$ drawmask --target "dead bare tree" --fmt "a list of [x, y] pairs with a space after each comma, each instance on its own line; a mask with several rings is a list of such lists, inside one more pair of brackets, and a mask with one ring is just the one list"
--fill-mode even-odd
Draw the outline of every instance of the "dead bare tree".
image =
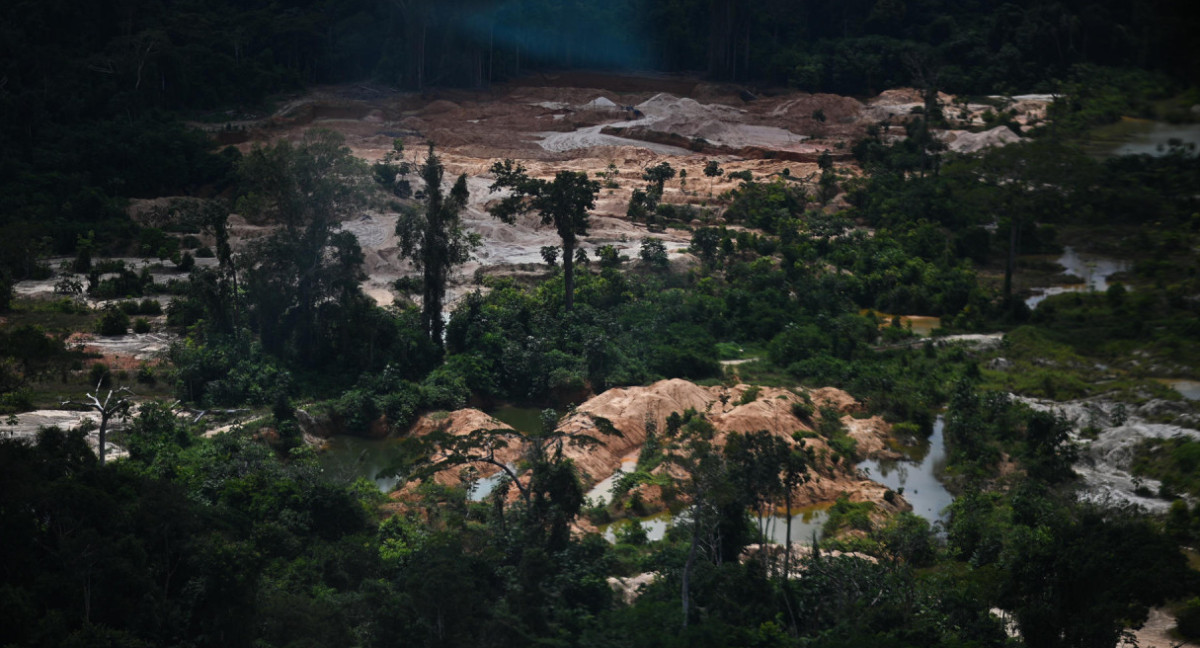
[[109, 421], [115, 416], [123, 416], [127, 415], [133, 403], [131, 397], [135, 395], [126, 387], [121, 387], [114, 389], [109, 389], [107, 395], [101, 400], [99, 396], [103, 379], [96, 386], [95, 393], [87, 393], [85, 401], [64, 401], [60, 404], [64, 406], [69, 405], [94, 410], [100, 414], [100, 422], [98, 432], [98, 449], [99, 463], [104, 466], [106, 451], [106, 437]]

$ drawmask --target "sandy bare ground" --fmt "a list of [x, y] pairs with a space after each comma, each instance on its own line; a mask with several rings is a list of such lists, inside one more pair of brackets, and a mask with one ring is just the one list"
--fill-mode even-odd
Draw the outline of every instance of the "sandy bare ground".
[[[85, 422], [91, 422], [93, 428], [99, 428], [99, 414], [90, 411], [50, 410], [38, 410], [4, 417], [0, 422], [0, 439], [17, 439], [32, 442], [41, 428], [56, 426], [64, 430], [74, 429]], [[128, 451], [115, 445], [109, 439], [106, 445], [106, 457], [110, 459], [128, 457]], [[94, 429], [87, 435], [87, 442], [95, 452], [98, 446], [98, 432]], [[112, 420], [109, 424], [109, 430], [119, 430], [125, 423], [120, 420]]]
[[1200, 645], [1194, 642], [1181, 640], [1172, 636], [1171, 631], [1175, 626], [1176, 619], [1162, 608], [1155, 608], [1150, 611], [1148, 619], [1141, 629], [1132, 631], [1137, 644], [1123, 643], [1122, 646], [1131, 646], [1135, 645], [1141, 648], [1195, 648]]
[[[799, 92], [751, 98], [739, 87], [710, 84], [678, 77], [642, 77], [581, 73], [568, 75], [543, 75], [484, 91], [438, 91], [418, 95], [367, 85], [328, 86], [285, 99], [275, 114], [258, 117], [238, 116], [226, 124], [193, 124], [244, 150], [282, 138], [294, 139], [315, 126], [341, 132], [353, 153], [366, 161], [380, 160], [398, 138], [414, 165], [422, 161], [428, 142], [435, 142], [449, 179], [461, 173], [469, 177], [470, 202], [462, 217], [467, 229], [479, 235], [482, 243], [469, 262], [452, 272], [447, 308], [475, 289], [480, 274], [538, 277], [549, 273], [541, 258], [541, 247], [560, 244], [554, 231], [529, 215], [508, 226], [490, 217], [486, 207], [499, 196], [490, 192], [492, 164], [508, 157], [518, 161], [534, 176], [548, 178], [563, 169], [592, 175], [615, 168], [615, 188], [602, 188], [582, 249], [593, 255], [600, 246], [609, 245], [635, 260], [643, 237], [662, 239], [675, 265], [689, 264], [687, 231], [650, 232], [624, 217], [632, 190], [642, 187], [644, 169], [665, 161], [688, 175], [667, 183], [663, 202], [694, 206], [699, 224], [720, 224], [722, 203], [715, 198], [738, 184], [724, 177], [713, 182], [702, 173], [706, 162], [716, 159], [726, 172], [748, 171], [758, 180], [787, 176], [810, 181], [820, 173], [814, 159], [823, 150], [833, 153], [840, 166], [848, 165], [848, 146], [873, 123], [900, 123], [922, 104], [920, 93], [910, 89], [890, 90], [864, 103], [849, 97]], [[400, 296], [393, 288], [396, 279], [416, 273], [411, 263], [400, 257], [394, 215], [367, 211], [341, 224], [358, 238], [366, 258], [364, 291], [383, 306]], [[99, 342], [100, 351], [149, 359], [170, 341], [153, 337]], [[957, 129], [943, 135], [955, 150], [1008, 143], [1016, 136], [995, 130], [977, 134]], [[130, 211], [141, 222], [161, 227], [180, 199], [162, 198], [135, 202]], [[954, 97], [942, 95], [943, 109], [962, 126], [982, 124], [989, 106], [957, 103]], [[1050, 97], [1030, 96], [1008, 99], [1022, 123], [1042, 119]], [[237, 247], [272, 230], [232, 215], [228, 227]], [[185, 276], [155, 260], [125, 259], [135, 271], [148, 266], [158, 283]], [[19, 283], [14, 289], [21, 296], [52, 296], [57, 278]], [[197, 259], [199, 267], [216, 263], [211, 259]]]
[[[865, 103], [834, 95], [791, 93], [748, 101], [741, 89], [673, 77], [661, 79], [585, 74], [534, 77], [519, 84], [496, 86], [487, 91], [440, 91], [417, 95], [362, 85], [320, 88], [291, 98], [271, 117], [231, 123], [243, 149], [279, 138], [297, 138], [307, 128], [320, 127], [340, 131], [355, 155], [369, 161], [379, 160], [399, 138], [414, 165], [423, 159], [428, 142], [434, 142], [450, 177], [468, 174], [472, 200], [462, 218], [467, 228], [481, 236], [482, 244], [471, 261], [455, 271], [449, 291], [449, 306], [471, 289], [478, 270], [488, 274], [532, 273], [541, 262], [540, 247], [559, 244], [554, 232], [529, 216], [508, 227], [486, 214], [487, 204], [498, 196], [489, 192], [491, 164], [507, 157], [519, 161], [535, 176], [549, 178], [560, 170], [582, 171], [594, 176], [614, 165], [618, 188], [603, 190], [596, 203], [591, 234], [581, 246], [588, 251], [610, 244], [635, 259], [642, 236], [661, 238], [673, 256], [688, 245], [686, 233], [651, 233], [623, 218], [632, 189], [641, 187], [644, 168], [663, 162], [688, 172], [686, 186], [677, 179], [668, 184], [664, 202], [695, 205], [717, 218], [720, 208], [709, 197], [737, 186], [724, 178], [712, 184], [703, 174], [704, 164], [716, 158], [727, 172], [750, 170], [757, 180], [786, 173], [797, 178], [816, 177], [815, 155], [826, 150], [844, 159], [850, 143], [876, 122], [900, 122], [922, 103], [919, 92], [906, 89], [891, 90]], [[371, 213], [354, 218], [342, 226], [357, 235], [368, 260], [364, 291], [382, 305], [392, 302], [394, 280], [414, 273], [412, 265], [399, 257], [394, 216]], [[956, 150], [1007, 143], [1013, 139], [1001, 133], [955, 131], [944, 136]], [[981, 116], [990, 106], [955, 104], [955, 98], [944, 95], [939, 99], [965, 125], [983, 123]], [[1031, 116], [1048, 100], [1033, 97], [1015, 103]], [[241, 237], [260, 235], [263, 231], [248, 225], [234, 231]], [[706, 151], [700, 154], [676, 144], [692, 142]]]
[[72, 337], [72, 342], [83, 346], [86, 351], [108, 355], [129, 357], [141, 361], [149, 361], [158, 359], [179, 339], [179, 335], [166, 331], [141, 334], [137, 333], [117, 336], [79, 335]]

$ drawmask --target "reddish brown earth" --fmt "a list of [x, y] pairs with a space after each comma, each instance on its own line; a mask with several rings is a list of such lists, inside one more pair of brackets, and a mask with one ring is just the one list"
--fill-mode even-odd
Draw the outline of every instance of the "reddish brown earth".
[[[794, 491], [794, 509], [830, 504], [843, 495], [855, 502], [869, 501], [875, 504], [878, 519], [912, 508], [898, 495], [890, 502], [883, 497], [889, 489], [861, 476], [849, 460], [834, 461], [827, 441], [812, 432], [814, 422], [798, 419], [791, 408], [805, 399], [791, 390], [767, 387], [754, 388], [747, 385], [703, 387], [684, 380], [663, 380], [648, 386], [611, 389], [582, 403], [560, 423], [559, 431], [593, 437], [601, 443], [592, 447], [565, 445], [563, 455], [573, 460], [585, 482], [593, 484], [611, 475], [622, 465], [622, 458], [638, 452], [647, 439], [648, 427], [664, 433], [669, 415], [691, 410], [704, 415], [717, 431], [713, 444], [721, 448], [729, 434], [765, 431], [797, 447], [811, 449], [814, 458], [809, 480]], [[480, 411], [469, 409], [423, 418], [408, 433], [423, 436], [435, 429], [461, 436], [480, 428], [508, 428]], [[859, 420], [846, 413], [840, 418], [867, 457], [887, 454], [886, 443], [890, 436], [890, 426], [877, 417]], [[816, 404], [829, 404], [843, 412], [857, 412], [862, 406], [846, 393], [829, 387], [807, 393]], [[662, 505], [663, 494], [658, 486], [641, 491], [643, 502], [652, 508]], [[513, 446], [496, 455], [502, 462], [517, 464], [525, 448]], [[597, 417], [608, 420], [619, 433], [619, 437], [602, 434], [595, 421]], [[455, 468], [436, 475], [438, 483], [451, 484], [461, 481]], [[500, 468], [480, 463], [476, 465], [480, 476], [495, 474]], [[751, 402], [741, 402], [750, 389], [759, 390]], [[685, 476], [678, 469], [662, 468], [678, 478]], [[407, 492], [394, 497], [407, 498]]]

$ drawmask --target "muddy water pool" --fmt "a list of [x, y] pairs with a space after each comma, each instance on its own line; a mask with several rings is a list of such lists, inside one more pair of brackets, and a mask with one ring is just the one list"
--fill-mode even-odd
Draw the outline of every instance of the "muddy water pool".
[[1195, 147], [1200, 145], [1200, 124], [1174, 124], [1142, 119], [1124, 118], [1117, 123], [1095, 129], [1089, 140], [1083, 144], [1084, 150], [1093, 155], [1101, 157], [1128, 155], [1139, 155], [1162, 156], [1168, 153], [1172, 144]]
[[908, 458], [901, 460], [868, 460], [858, 464], [858, 468], [866, 473], [870, 479], [884, 485], [901, 494], [913, 507], [913, 512], [933, 523], [947, 520], [946, 508], [953, 502], [953, 497], [942, 484], [937, 475], [947, 461], [944, 437], [944, 417], [940, 414], [935, 421], [932, 434], [929, 438], [905, 449]]
[[404, 466], [407, 456], [405, 439], [366, 439], [358, 437], [341, 435], [330, 438], [326, 449], [318, 455], [318, 461], [325, 477], [333, 482], [347, 484], [362, 478], [372, 481], [382, 492], [389, 492], [399, 481], [396, 471]]
[[1065, 246], [1062, 255], [1055, 261], [1063, 267], [1065, 273], [1082, 279], [1082, 283], [1064, 284], [1033, 289], [1032, 294], [1025, 300], [1028, 307], [1033, 309], [1048, 297], [1069, 292], [1105, 292], [1109, 286], [1108, 279], [1117, 273], [1128, 271], [1131, 264], [1127, 261], [1104, 256], [1077, 252], [1072, 246]]

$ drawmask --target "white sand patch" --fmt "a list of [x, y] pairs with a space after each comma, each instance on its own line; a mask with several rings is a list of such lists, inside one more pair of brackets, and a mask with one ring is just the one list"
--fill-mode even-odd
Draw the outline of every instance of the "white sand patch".
[[938, 131], [936, 135], [941, 141], [945, 142], [949, 150], [958, 153], [973, 153], [987, 148], [1007, 145], [1020, 142], [1024, 139], [1005, 126], [999, 126], [990, 130], [977, 133], [959, 130]]

